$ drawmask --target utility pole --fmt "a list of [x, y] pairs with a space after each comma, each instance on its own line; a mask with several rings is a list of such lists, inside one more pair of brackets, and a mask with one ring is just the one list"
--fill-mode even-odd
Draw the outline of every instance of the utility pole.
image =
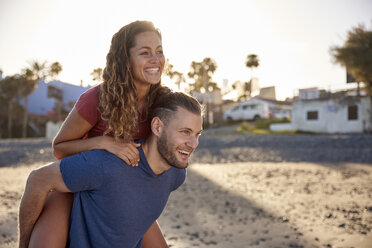
[[209, 125], [209, 107], [208, 94], [209, 92], [207, 84], [206, 66], [204, 63], [203, 65], [203, 87], [205, 90], [203, 100], [206, 107], [206, 120], [207, 128]]

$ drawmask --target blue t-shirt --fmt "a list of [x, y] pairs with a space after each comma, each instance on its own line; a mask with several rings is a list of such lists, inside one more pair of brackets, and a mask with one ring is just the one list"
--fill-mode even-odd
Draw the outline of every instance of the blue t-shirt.
[[74, 193], [74, 201], [71, 216], [69, 237], [67, 247], [97, 247], [101, 248], [108, 247], [118, 247], [141, 248], [143, 236], [150, 226], [161, 215], [171, 192], [179, 187], [185, 181], [186, 170], [172, 167], [160, 175], [156, 175], [149, 165], [141, 147], [139, 147], [140, 158], [139, 167], [132, 167], [116, 156], [104, 150], [94, 150], [81, 153], [61, 160], [60, 168], [65, 185]]

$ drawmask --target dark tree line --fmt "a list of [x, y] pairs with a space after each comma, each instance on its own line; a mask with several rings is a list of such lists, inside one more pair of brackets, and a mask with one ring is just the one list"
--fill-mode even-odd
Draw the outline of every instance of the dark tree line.
[[347, 33], [347, 38], [345, 42], [342, 46], [335, 46], [331, 47], [330, 52], [333, 57], [335, 62], [340, 64], [346, 67], [348, 72], [355, 78], [358, 83], [361, 82], [363, 83], [368, 94], [372, 96], [372, 30], [368, 30], [364, 25], [360, 25], [353, 28]]
[[[16, 116], [22, 116], [22, 131], [21, 137], [27, 137], [28, 113], [28, 96], [36, 89], [39, 82], [48, 78], [53, 79], [62, 71], [62, 67], [59, 62], [55, 62], [49, 65], [45, 62], [32, 61], [29, 65], [29, 67], [22, 69], [20, 73], [6, 77], [0, 81], [0, 93], [1, 111], [0, 115], [2, 120], [7, 120], [6, 127], [7, 133], [7, 137], [11, 139], [12, 135], [13, 121]], [[21, 99], [23, 100], [24, 106], [19, 104]], [[0, 123], [0, 125], [4, 125], [4, 123]], [[1, 136], [4, 135], [0, 133]]]

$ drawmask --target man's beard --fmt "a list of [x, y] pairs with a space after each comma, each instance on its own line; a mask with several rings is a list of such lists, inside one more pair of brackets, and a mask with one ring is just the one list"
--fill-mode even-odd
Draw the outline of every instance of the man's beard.
[[166, 163], [171, 166], [179, 169], [183, 169], [187, 167], [189, 165], [188, 160], [185, 165], [181, 164], [178, 160], [175, 155], [172, 151], [172, 146], [168, 144], [167, 137], [167, 136], [164, 131], [159, 138], [157, 142], [157, 148], [159, 153]]

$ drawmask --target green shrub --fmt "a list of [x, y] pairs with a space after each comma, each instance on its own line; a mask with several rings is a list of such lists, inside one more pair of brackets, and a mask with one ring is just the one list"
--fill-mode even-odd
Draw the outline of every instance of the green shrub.
[[271, 119], [258, 119], [254, 124], [255, 127], [259, 129], [269, 129], [270, 125], [270, 124], [277, 123], [287, 123], [291, 122], [287, 119], [279, 118], [273, 118]]
[[237, 132], [241, 132], [245, 133], [248, 132], [252, 132], [255, 128], [254, 126], [249, 123], [245, 121], [244, 120], [238, 128], [237, 127]]

